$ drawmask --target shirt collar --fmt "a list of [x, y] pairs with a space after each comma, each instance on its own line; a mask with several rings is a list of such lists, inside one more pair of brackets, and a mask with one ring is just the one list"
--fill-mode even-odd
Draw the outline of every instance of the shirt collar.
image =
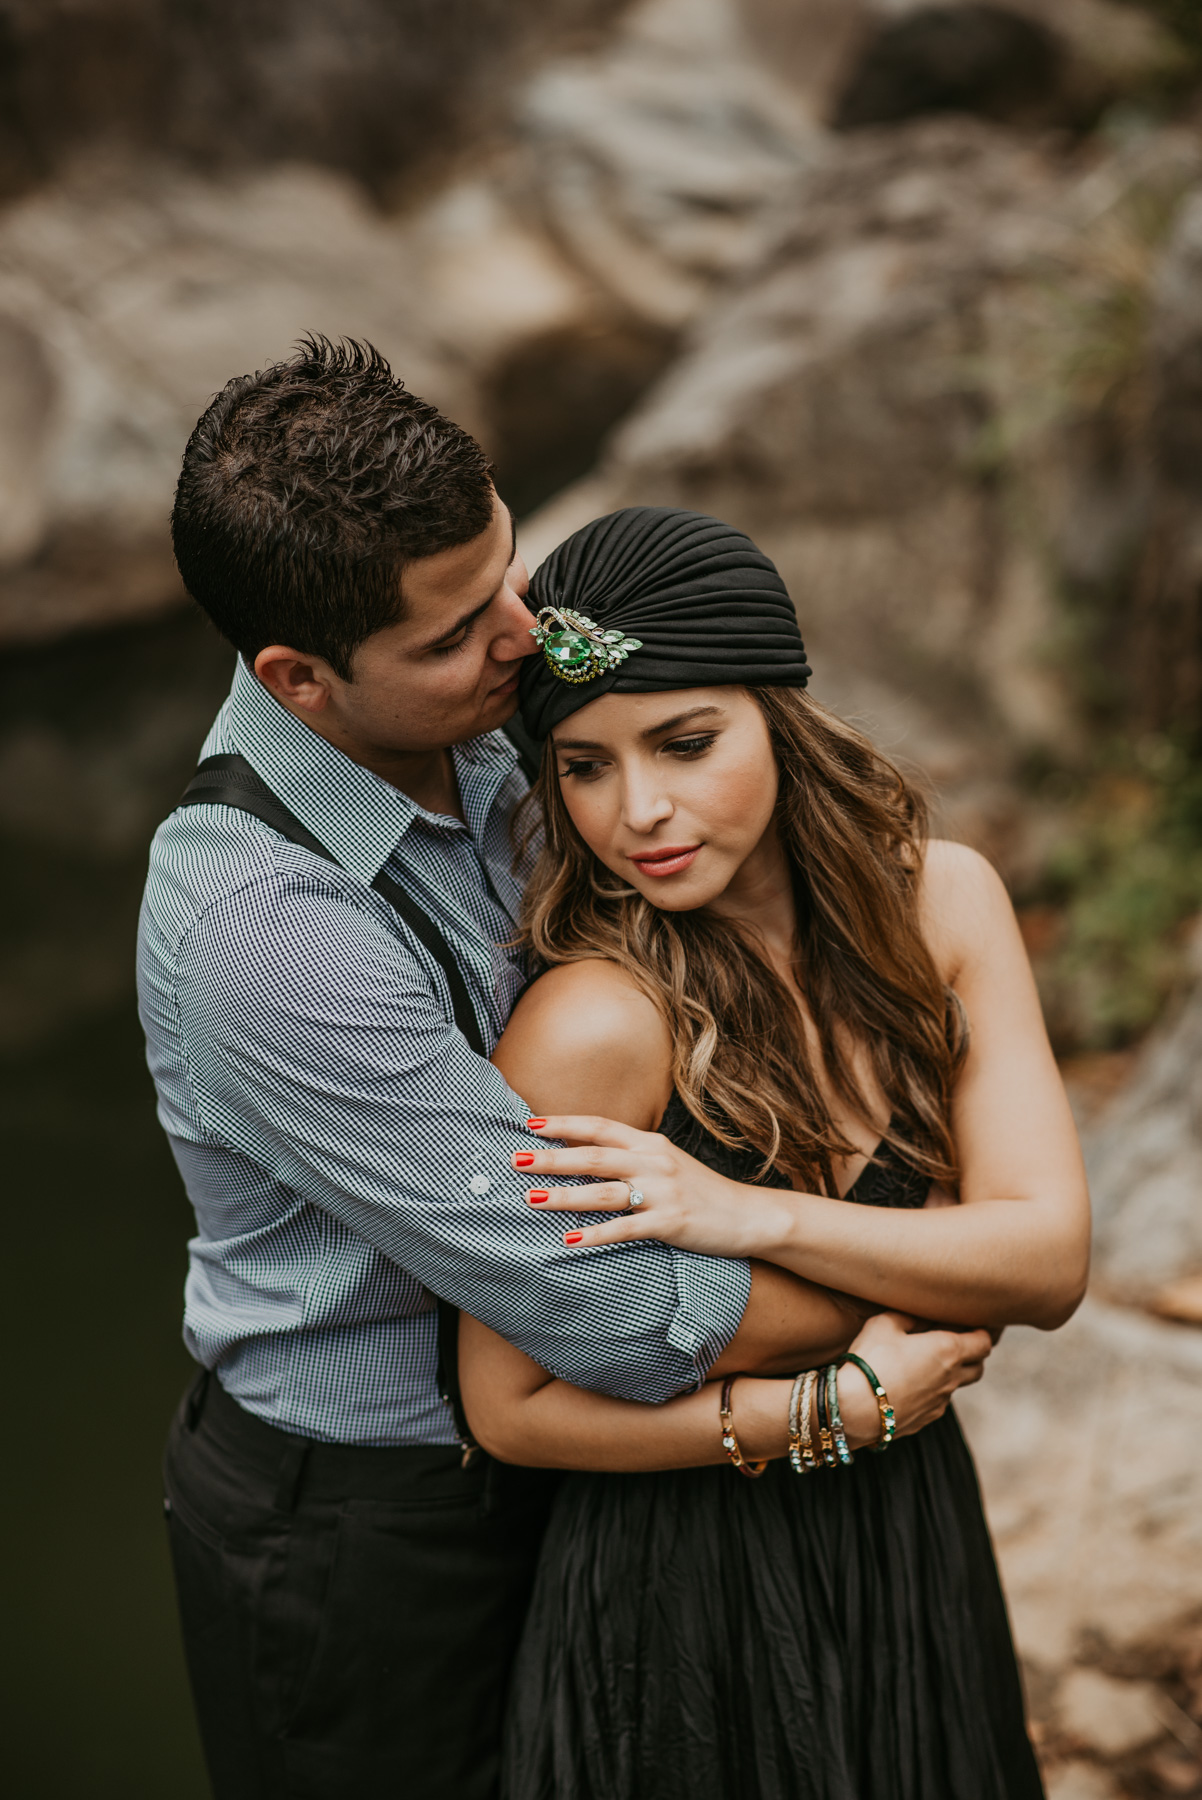
[[[378, 775], [354, 761], [280, 705], [239, 656], [225, 719], [231, 741], [276, 795], [348, 871], [370, 884], [416, 820], [446, 824]], [[465, 814], [475, 837], [482, 828], [487, 812], [517, 761], [517, 751], [502, 732], [492, 732], [453, 749]]]

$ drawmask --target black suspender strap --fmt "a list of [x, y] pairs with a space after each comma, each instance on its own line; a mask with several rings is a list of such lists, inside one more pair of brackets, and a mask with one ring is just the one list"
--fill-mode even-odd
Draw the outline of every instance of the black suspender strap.
[[[178, 805], [216, 804], [234, 807], [256, 816], [289, 840], [336, 864], [334, 855], [295, 818], [244, 758], [234, 752], [211, 756], [200, 764]], [[487, 1054], [461, 970], [439, 930], [405, 890], [381, 870], [371, 885], [391, 904], [442, 969], [449, 986], [454, 1020], [471, 1048], [479, 1055]]]
[[[223, 752], [202, 761], [179, 800], [180, 807], [205, 804], [229, 806], [253, 815], [290, 841], [339, 866], [337, 857], [289, 811], [241, 754]], [[398, 882], [381, 871], [371, 885], [389, 902], [442, 969], [448, 984], [455, 1023], [471, 1048], [482, 1057], [487, 1054], [461, 969], [437, 926]], [[465, 1448], [465, 1462], [475, 1448], [460, 1396], [458, 1376], [458, 1309], [438, 1298], [438, 1383], [441, 1396], [452, 1409], [456, 1430]]]

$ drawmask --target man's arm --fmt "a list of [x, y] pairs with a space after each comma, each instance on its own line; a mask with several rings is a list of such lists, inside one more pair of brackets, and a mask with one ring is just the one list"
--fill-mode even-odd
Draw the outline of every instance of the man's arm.
[[527, 1109], [495, 1068], [474, 1055], [445, 1015], [422, 964], [386, 924], [384, 902], [344, 893], [316, 878], [276, 869], [211, 905], [182, 939], [177, 957], [176, 995], [197, 1104], [207, 1130], [269, 1166], [274, 1179], [343, 1222], [437, 1293], [482, 1320], [560, 1378], [627, 1399], [661, 1402], [697, 1384], [739, 1326], [750, 1285], [746, 1263], [689, 1255], [653, 1242], [581, 1258], [563, 1245], [564, 1215], [546, 1219], [524, 1202], [528, 1181], [511, 1167], [513, 1152], [528, 1147]]

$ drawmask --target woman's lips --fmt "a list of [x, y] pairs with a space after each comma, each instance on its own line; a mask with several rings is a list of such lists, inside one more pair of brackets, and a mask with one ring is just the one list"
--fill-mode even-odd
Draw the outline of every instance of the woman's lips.
[[683, 846], [665, 846], [649, 852], [633, 855], [629, 858], [644, 874], [654, 877], [665, 877], [681, 872], [690, 866], [702, 847], [698, 844]]

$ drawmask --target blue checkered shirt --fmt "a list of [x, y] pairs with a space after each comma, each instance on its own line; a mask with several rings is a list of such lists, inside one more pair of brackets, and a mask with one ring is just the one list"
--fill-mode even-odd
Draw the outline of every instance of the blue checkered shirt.
[[527, 1182], [508, 1165], [512, 1150], [529, 1146], [525, 1107], [494, 1068], [471, 1052], [453, 1022], [446, 976], [370, 882], [385, 867], [434, 919], [462, 967], [485, 1043], [494, 1044], [527, 977], [511, 940], [520, 897], [508, 825], [526, 786], [508, 739], [495, 732], [453, 752], [465, 822], [430, 813], [302, 725], [239, 662], [231, 692], [201, 753], [240, 752], [298, 819], [339, 859], [331, 865], [239, 810], [206, 804], [173, 812], [154, 837], [139, 936], [139, 1001], [161, 1118], [197, 1217], [185, 1293], [185, 1344], [246, 1410], [284, 1429], [322, 1440], [372, 1445], [451, 1443], [456, 1432], [436, 1387], [436, 1294], [479, 1317], [561, 1378], [624, 1397], [656, 1403], [695, 1386], [737, 1328], [750, 1290], [748, 1266], [645, 1243], [572, 1254], [561, 1243], [565, 1219], [536, 1214], [524, 1201]]

